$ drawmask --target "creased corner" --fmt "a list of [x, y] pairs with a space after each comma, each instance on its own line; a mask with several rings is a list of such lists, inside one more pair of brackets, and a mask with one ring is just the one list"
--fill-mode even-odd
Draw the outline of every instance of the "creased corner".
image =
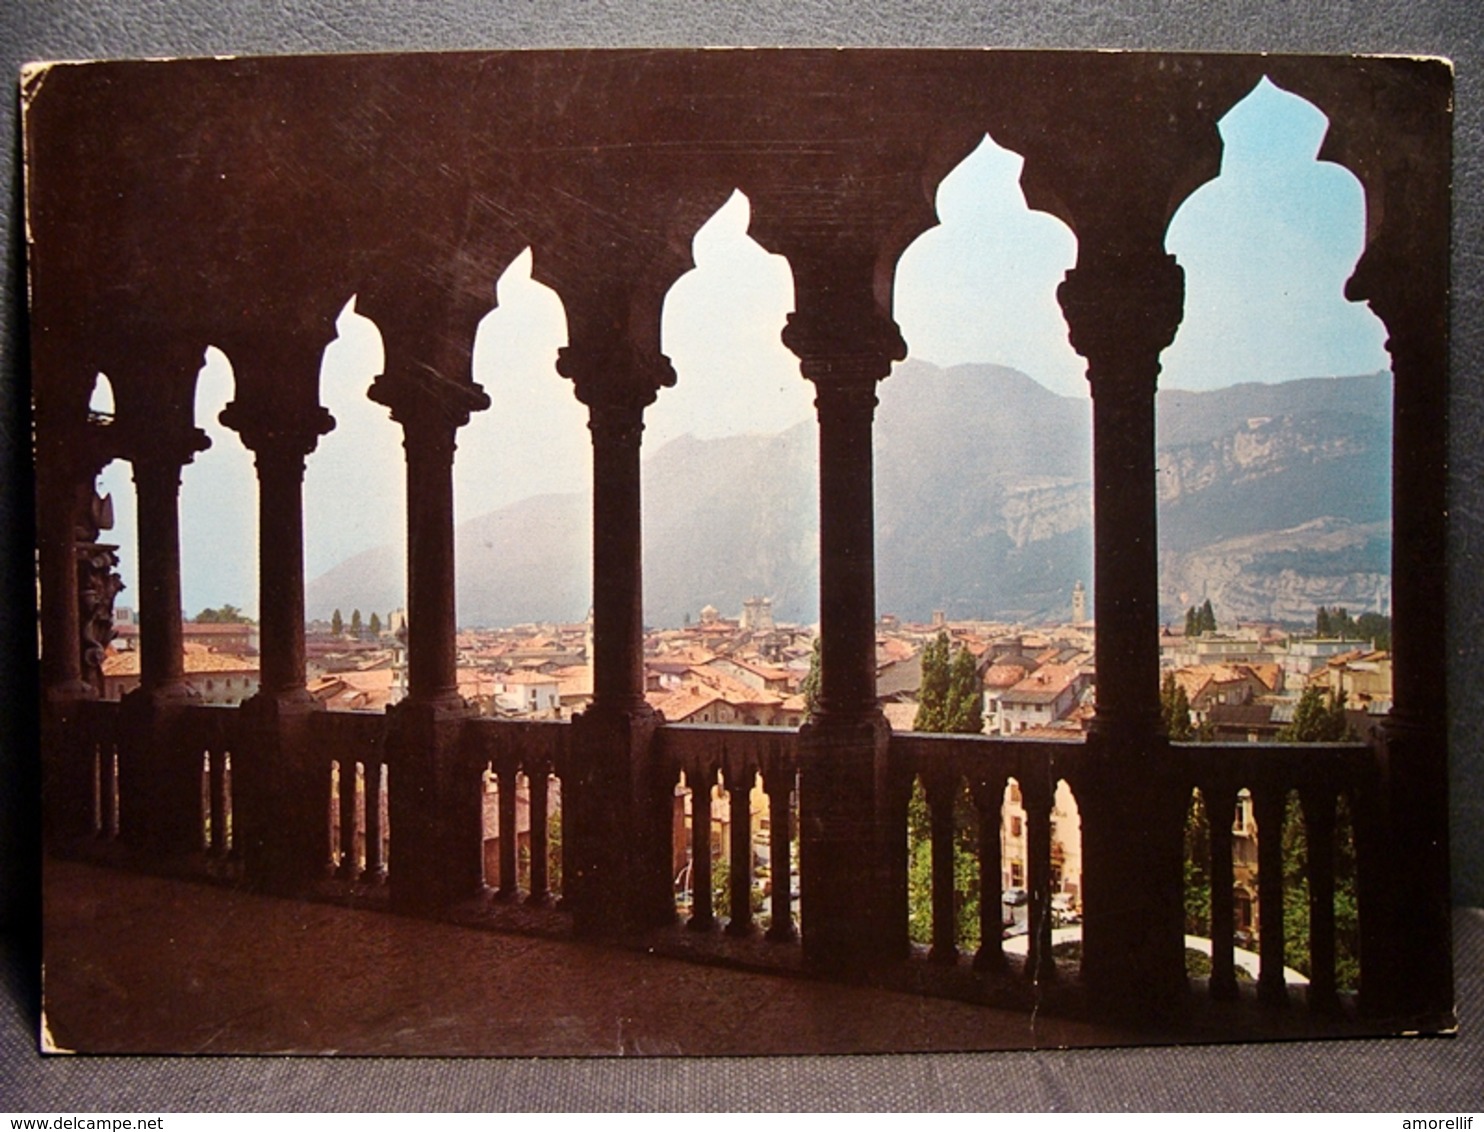
[[42, 1054], [55, 1055], [74, 1055], [78, 1051], [60, 1045], [55, 1039], [50, 1029], [44, 1006], [43, 1005], [39, 1029], [39, 1047]]

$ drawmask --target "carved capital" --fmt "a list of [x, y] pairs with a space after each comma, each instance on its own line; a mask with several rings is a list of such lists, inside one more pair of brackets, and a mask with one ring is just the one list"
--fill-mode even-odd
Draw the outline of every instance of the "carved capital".
[[121, 444], [121, 454], [131, 462], [137, 482], [141, 474], [150, 477], [173, 475], [177, 486], [183, 467], [192, 462], [196, 454], [209, 449], [211, 442], [205, 431], [192, 427], [151, 431], [135, 428]]
[[1141, 371], [1156, 375], [1158, 355], [1172, 343], [1183, 315], [1184, 272], [1173, 256], [1160, 251], [1138, 256], [1098, 256], [1068, 271], [1056, 294], [1068, 324], [1071, 346], [1089, 362], [1088, 375], [1096, 388], [1100, 377]]
[[640, 411], [655, 400], [659, 389], [674, 386], [678, 377], [667, 355], [642, 349], [620, 339], [609, 343], [565, 346], [558, 351], [557, 372], [573, 382], [577, 399], [591, 407], [599, 405], [623, 406]]
[[367, 395], [371, 400], [388, 408], [392, 419], [409, 431], [446, 430], [451, 434], [468, 422], [472, 413], [489, 408], [490, 400], [484, 388], [471, 380], [462, 381], [450, 380], [427, 367], [410, 374], [382, 374], [375, 379]]
[[889, 375], [892, 364], [906, 358], [907, 348], [896, 322], [873, 308], [868, 312], [851, 315], [823, 304], [819, 310], [795, 311], [789, 315], [782, 336], [783, 344], [799, 358], [803, 376], [821, 388], [827, 385], [871, 385]]
[[255, 453], [260, 468], [268, 461], [276, 464], [296, 462], [302, 472], [304, 460], [316, 448], [319, 437], [328, 433], [335, 427], [334, 417], [325, 409], [316, 405], [311, 411], [288, 415], [276, 415], [238, 399], [229, 403], [218, 416], [220, 423], [238, 433], [244, 446]]

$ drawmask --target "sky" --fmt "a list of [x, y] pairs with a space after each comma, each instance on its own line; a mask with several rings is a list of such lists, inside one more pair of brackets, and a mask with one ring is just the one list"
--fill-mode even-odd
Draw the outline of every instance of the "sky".
[[[1343, 299], [1343, 287], [1363, 248], [1364, 202], [1360, 185], [1347, 170], [1315, 160], [1328, 123], [1318, 109], [1264, 81], [1220, 123], [1225, 146], [1221, 176], [1192, 193], [1171, 222], [1165, 244], [1186, 270], [1186, 314], [1175, 341], [1164, 354], [1161, 387], [1201, 390], [1242, 382], [1371, 373], [1388, 368], [1383, 325], [1363, 306]], [[1076, 258], [1075, 239], [1060, 221], [1027, 208], [1018, 183], [1022, 160], [987, 137], [938, 187], [938, 226], [922, 234], [900, 258], [893, 307], [912, 357], [943, 366], [985, 361], [1015, 367], [1062, 396], [1087, 397], [1083, 361], [1071, 350], [1054, 289]], [[749, 202], [739, 191], [695, 234], [694, 267], [674, 284], [663, 309], [662, 344], [680, 379], [645, 412], [645, 450], [687, 433], [703, 438], [779, 431], [812, 416], [812, 390], [778, 336], [794, 302], [790, 266], [748, 238]], [[567, 339], [559, 296], [532, 280], [529, 249], [491, 285], [491, 308], [473, 342], [474, 375], [493, 403], [460, 431], [455, 471], [455, 516], [460, 521], [533, 495], [582, 490], [592, 474], [585, 410], [555, 370], [556, 351]], [[401, 430], [364, 393], [383, 364], [380, 334], [347, 297], [321, 368], [321, 399], [338, 423], [308, 460], [305, 485], [306, 577], [312, 579], [355, 553], [405, 538], [405, 509]], [[257, 615], [256, 492], [250, 453], [215, 418], [232, 396], [231, 360], [214, 347], [204, 351], [195, 418], [213, 441], [181, 477], [182, 589], [187, 616], [228, 602]], [[99, 489], [114, 498], [125, 606], [136, 593], [134, 492], [126, 464], [106, 468]], [[104, 381], [94, 407], [109, 408]]]

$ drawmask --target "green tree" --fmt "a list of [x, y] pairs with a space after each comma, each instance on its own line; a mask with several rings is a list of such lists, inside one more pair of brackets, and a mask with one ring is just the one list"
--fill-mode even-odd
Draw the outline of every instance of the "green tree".
[[382, 628], [382, 623], [378, 613], [372, 611], [368, 625], [368, 630], [372, 636], [378, 636]]
[[1279, 730], [1277, 739], [1284, 742], [1326, 742], [1341, 741], [1352, 737], [1345, 711], [1345, 693], [1331, 697], [1324, 689], [1312, 684], [1305, 688], [1295, 709], [1292, 721]]
[[808, 711], [813, 716], [818, 710], [821, 685], [821, 638], [816, 636], [812, 646], [810, 666], [800, 689]]
[[358, 608], [353, 610], [350, 623], [350, 633], [354, 636], [358, 638], [362, 635], [362, 615]]
[[913, 730], [925, 732], [943, 732], [947, 730], [947, 706], [949, 687], [950, 646], [947, 631], [940, 631], [938, 635], [924, 647], [921, 657], [921, 674], [919, 692], [919, 705], [914, 719]]
[[1198, 610], [1193, 606], [1188, 608], [1185, 614], [1185, 637], [1192, 638], [1199, 636], [1200, 632], [1200, 620]]
[[1208, 597], [1200, 608], [1199, 615], [1198, 628], [1199, 632], [1217, 632], [1217, 624], [1211, 602]]
[[[969, 950], [977, 948], [980, 938], [981, 881], [978, 854], [978, 815], [967, 789], [961, 786], [953, 798], [954, 856], [953, 877], [956, 937], [960, 947]], [[916, 943], [931, 944], [933, 925], [933, 885], [930, 811], [922, 783], [915, 780], [908, 806], [908, 893], [909, 937]]]
[[561, 892], [563, 880], [562, 867], [563, 862], [562, 841], [563, 837], [561, 808], [557, 805], [548, 815], [547, 833], [548, 851], [548, 885], [552, 891]]
[[[914, 730], [945, 733], [977, 734], [983, 730], [982, 693], [977, 664], [973, 654], [965, 647], [952, 652], [947, 632], [941, 632], [923, 650], [919, 707], [914, 722]], [[957, 939], [963, 947], [977, 947], [980, 901], [977, 815], [967, 790], [961, 786], [955, 795], [953, 811], [954, 879]], [[914, 942], [931, 942], [932, 924], [932, 875], [931, 816], [922, 784], [916, 781], [908, 806], [909, 933]]]
[[1190, 706], [1187, 693], [1175, 678], [1174, 673], [1167, 673], [1164, 678], [1161, 690], [1161, 708], [1164, 726], [1171, 740], [1181, 741], [1192, 739], [1192, 727], [1190, 717]]
[[344, 630], [344, 624], [342, 614], [340, 609], [336, 608], [333, 613], [331, 620], [331, 633], [337, 636], [342, 634]]
[[[1286, 801], [1283, 834], [1284, 897], [1283, 910], [1285, 964], [1307, 976], [1311, 975], [1307, 830], [1299, 797], [1291, 791]], [[1347, 800], [1342, 796], [1337, 800], [1334, 854], [1335, 876], [1335, 943], [1336, 985], [1339, 990], [1353, 990], [1359, 985], [1359, 924], [1353, 831]]]
[[250, 623], [250, 619], [243, 615], [240, 609], [234, 605], [227, 603], [218, 609], [210, 608], [203, 609], [194, 619], [195, 623], [208, 624], [245, 624]]
[[976, 661], [972, 653], [963, 647], [952, 651], [947, 631], [942, 631], [925, 647], [922, 654], [918, 710], [914, 719], [913, 730], [940, 733], [976, 734], [983, 730], [983, 695]]
[[1389, 651], [1391, 646], [1391, 618], [1375, 612], [1367, 612], [1360, 615], [1355, 621], [1357, 634], [1363, 639], [1372, 641], [1375, 649]]
[[1203, 797], [1199, 792], [1194, 792], [1187, 813], [1185, 832], [1184, 892], [1185, 930], [1187, 934], [1209, 937], [1211, 920], [1210, 853], [1210, 824]]
[[1332, 630], [1329, 612], [1323, 605], [1317, 608], [1316, 616], [1315, 631], [1317, 637], [1326, 638], [1334, 635]]
[[945, 713], [945, 731], [962, 734], [977, 734], [983, 731], [983, 691], [976, 658], [967, 648], [959, 648], [950, 665]]

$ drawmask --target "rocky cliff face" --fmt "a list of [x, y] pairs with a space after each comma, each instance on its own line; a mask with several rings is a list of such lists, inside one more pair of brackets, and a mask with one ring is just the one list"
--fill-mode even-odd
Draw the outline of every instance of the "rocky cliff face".
[[1031, 544], [1045, 541], [1089, 525], [1091, 514], [1090, 485], [1086, 482], [1069, 480], [1045, 482], [1033, 479], [1026, 482], [1011, 482], [1005, 489], [999, 515], [1004, 533], [1016, 549], [1022, 549]]

